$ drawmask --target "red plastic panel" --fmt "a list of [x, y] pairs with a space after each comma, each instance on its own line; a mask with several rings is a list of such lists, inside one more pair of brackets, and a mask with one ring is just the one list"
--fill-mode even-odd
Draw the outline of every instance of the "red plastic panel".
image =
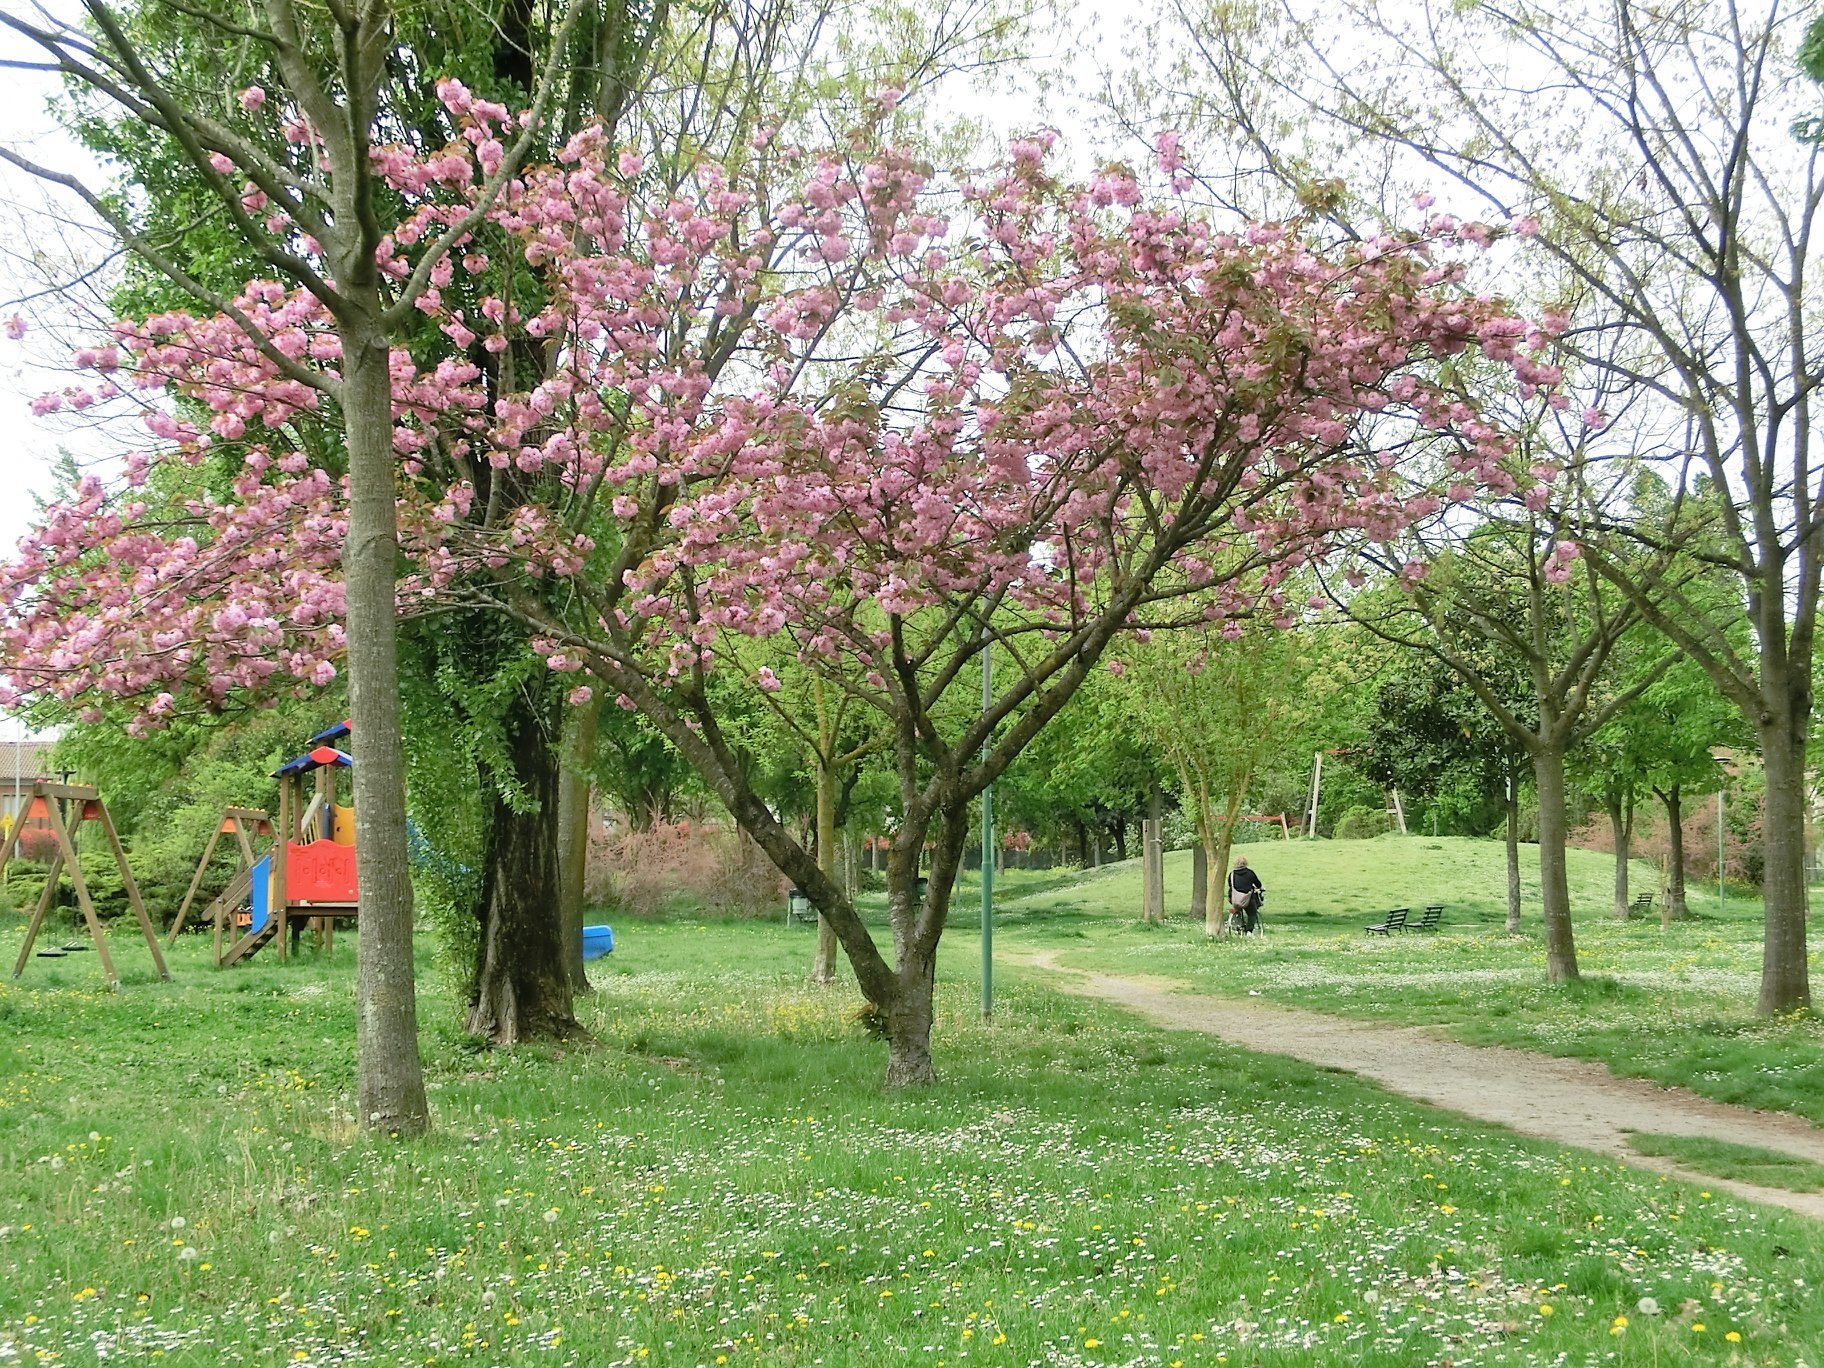
[[353, 846], [343, 846], [330, 841], [318, 841], [304, 844], [287, 843], [287, 901], [337, 902], [350, 903], [357, 900], [355, 852]]

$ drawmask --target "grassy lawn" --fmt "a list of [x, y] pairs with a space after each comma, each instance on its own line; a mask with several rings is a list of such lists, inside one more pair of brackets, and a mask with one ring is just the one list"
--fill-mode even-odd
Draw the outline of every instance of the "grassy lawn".
[[[1167, 861], [1168, 925], [1150, 928], [1136, 919], [1141, 900], [1138, 861], [1091, 871], [1071, 886], [1051, 885], [1022, 897], [1018, 879], [1009, 880], [997, 948], [1046, 947], [1079, 966], [1174, 976], [1202, 991], [1259, 994], [1309, 1008], [1442, 1027], [1467, 1042], [1508, 1044], [1602, 1061], [1619, 1073], [1682, 1085], [1719, 1100], [1792, 1111], [1824, 1123], [1824, 1018], [1768, 1021], [1754, 1015], [1761, 952], [1759, 902], [1735, 897], [1719, 912], [1714, 891], [1691, 890], [1698, 919], [1662, 931], [1656, 918], [1618, 923], [1611, 918], [1612, 857], [1571, 850], [1570, 879], [1583, 983], [1567, 988], [1547, 987], [1538, 917], [1537, 870], [1524, 864], [1527, 919], [1522, 937], [1504, 935], [1504, 855], [1498, 842], [1410, 837], [1365, 841], [1256, 843], [1246, 849], [1269, 889], [1266, 937], [1210, 943], [1188, 916], [1189, 854], [1173, 853]], [[1362, 929], [1389, 907], [1447, 904], [1442, 932], [1371, 938]], [[1651, 865], [1635, 865], [1636, 891], [1658, 887]], [[1812, 973], [1824, 989], [1824, 955], [1813, 952]]]
[[[585, 1012], [595, 1046], [488, 1057], [466, 1047], [426, 951], [422, 1011], [437, 1134], [420, 1144], [371, 1141], [352, 1131], [352, 954], [344, 942], [333, 956], [212, 971], [196, 937], [174, 955], [175, 984], [150, 982], [143, 950], [117, 942], [127, 990], [101, 993], [91, 956], [37, 962], [0, 996], [0, 1362], [560, 1364], [1304, 1365], [1792, 1363], [1824, 1340], [1824, 1232], [1805, 1220], [1448, 1118], [1338, 1075], [1150, 1027], [1005, 972], [992, 1028], [978, 1022], [971, 937], [948, 942], [937, 1044], [942, 1084], [920, 1096], [882, 1096], [883, 1047], [858, 1035], [850, 994], [802, 987], [811, 937], [770, 924], [625, 924]], [[1173, 934], [1129, 941], [1117, 927], [1101, 952], [1159, 968], [1147, 945], [1199, 954]]]
[[1631, 1147], [1643, 1155], [1668, 1157], [1681, 1165], [1714, 1175], [1802, 1193], [1824, 1191], [1824, 1164], [1813, 1163], [1781, 1152], [1699, 1136], [1641, 1133], [1630, 1136]]

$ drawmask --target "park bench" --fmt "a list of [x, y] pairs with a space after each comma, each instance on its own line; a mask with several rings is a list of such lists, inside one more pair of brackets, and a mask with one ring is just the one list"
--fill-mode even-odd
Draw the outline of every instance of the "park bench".
[[1378, 934], [1389, 937], [1393, 931], [1405, 931], [1410, 909], [1402, 907], [1385, 912], [1383, 922], [1364, 928], [1368, 934]]
[[1644, 917], [1652, 914], [1654, 899], [1654, 895], [1650, 893], [1644, 893], [1635, 897], [1631, 905], [1631, 915]]
[[1444, 905], [1427, 905], [1419, 922], [1415, 925], [1407, 928], [1422, 931], [1435, 931], [1440, 924], [1444, 909]]

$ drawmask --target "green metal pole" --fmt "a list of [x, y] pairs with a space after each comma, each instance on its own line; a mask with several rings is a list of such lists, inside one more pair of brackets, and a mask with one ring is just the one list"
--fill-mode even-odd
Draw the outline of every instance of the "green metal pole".
[[[984, 788], [982, 797], [981, 922], [981, 1011], [984, 1022], [992, 1018], [992, 940], [993, 936], [992, 897], [994, 870], [994, 840], [992, 785]], [[984, 715], [992, 705], [991, 649], [984, 649], [982, 660], [982, 692]], [[989, 741], [984, 739], [984, 757], [989, 749]]]
[[1725, 843], [1725, 802], [1723, 789], [1718, 790], [1718, 880], [1719, 914], [1723, 913], [1725, 900], [1724, 877]]

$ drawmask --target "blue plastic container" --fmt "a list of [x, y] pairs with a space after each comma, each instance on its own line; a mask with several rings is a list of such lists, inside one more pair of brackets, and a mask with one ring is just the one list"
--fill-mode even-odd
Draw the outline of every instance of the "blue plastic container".
[[604, 957], [614, 949], [614, 937], [611, 927], [606, 925], [587, 925], [582, 928], [583, 948], [583, 957], [586, 961]]

